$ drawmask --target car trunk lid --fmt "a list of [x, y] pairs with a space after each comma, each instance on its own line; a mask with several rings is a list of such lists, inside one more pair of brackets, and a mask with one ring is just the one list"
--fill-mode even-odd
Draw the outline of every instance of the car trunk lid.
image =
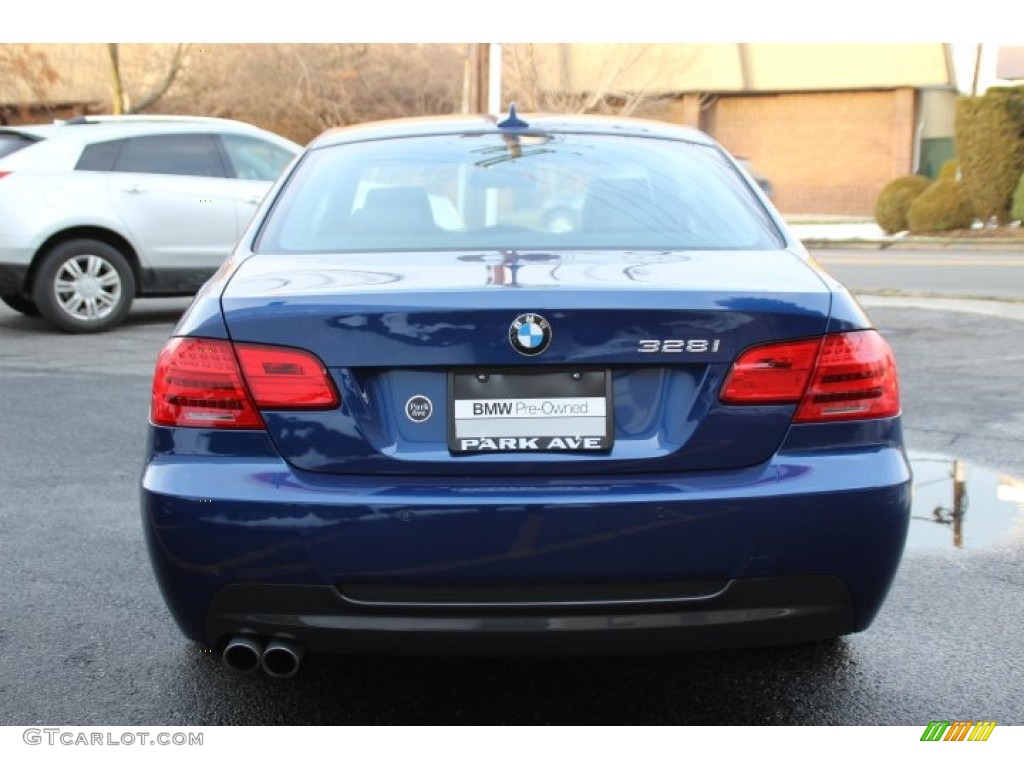
[[[381, 253], [292, 257], [257, 255], [241, 264], [221, 296], [225, 320], [233, 341], [303, 347], [319, 355], [341, 393], [342, 407], [331, 411], [263, 412], [264, 421], [281, 455], [296, 467], [315, 472], [425, 474], [547, 474], [725, 469], [756, 464], [773, 455], [791, 422], [794, 405], [724, 406], [717, 396], [732, 361], [744, 349], [764, 342], [820, 336], [828, 323], [831, 293], [814, 268], [799, 256], [785, 251], [691, 251], [687, 252], [459, 253]], [[538, 355], [515, 349], [516, 322], [542, 317], [551, 338]], [[562, 409], [526, 423], [523, 434], [500, 411], [471, 414], [472, 407], [526, 407], [549, 402]], [[580, 442], [589, 434], [599, 434], [605, 417], [604, 442]], [[466, 433], [490, 442], [464, 445]], [[530, 435], [549, 432], [533, 444]]]

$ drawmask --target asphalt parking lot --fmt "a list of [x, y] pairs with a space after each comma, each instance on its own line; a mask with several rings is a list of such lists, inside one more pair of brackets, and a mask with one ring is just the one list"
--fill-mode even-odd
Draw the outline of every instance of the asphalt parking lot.
[[[836, 642], [766, 650], [667, 657], [540, 660], [309, 658], [296, 678], [283, 681], [234, 674], [182, 638], [166, 612], [149, 568], [139, 524], [137, 484], [142, 465], [150, 370], [185, 301], [139, 302], [126, 325], [99, 336], [67, 336], [0, 308], [0, 724], [614, 724], [926, 724], [932, 719], [991, 719], [1003, 724], [1024, 724], [1024, 558], [1024, 510], [1014, 478], [1024, 478], [1023, 319], [939, 308], [908, 308], [896, 300], [869, 302], [869, 312], [892, 341], [902, 373], [906, 432], [919, 485], [910, 545], [888, 601], [871, 630]], [[966, 460], [970, 503], [960, 526], [960, 548], [949, 517], [952, 458]]]

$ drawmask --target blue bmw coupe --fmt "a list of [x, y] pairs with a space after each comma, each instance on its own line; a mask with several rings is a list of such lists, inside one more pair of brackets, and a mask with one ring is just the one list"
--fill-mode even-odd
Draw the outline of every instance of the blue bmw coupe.
[[[814, 263], [746, 172], [707, 135], [662, 123], [597, 117], [517, 116], [501, 121], [485, 116], [384, 122], [331, 131], [312, 142], [278, 181], [228, 261], [202, 290], [160, 354], [155, 373], [141, 509], [150, 555], [165, 600], [185, 636], [223, 652], [228, 667], [294, 675], [305, 652], [440, 654], [624, 654], [779, 644], [830, 638], [865, 629], [878, 613], [900, 561], [908, 523], [911, 477], [902, 442], [897, 372], [890, 348], [846, 290]], [[579, 199], [579, 217], [547, 225], [551, 200]]]

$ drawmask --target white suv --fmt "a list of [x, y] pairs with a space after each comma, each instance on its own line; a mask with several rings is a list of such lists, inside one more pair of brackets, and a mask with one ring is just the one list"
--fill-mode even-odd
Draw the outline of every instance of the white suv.
[[301, 148], [296, 143], [242, 122], [211, 118], [142, 116], [134, 117], [88, 117], [47, 125], [0, 127], [0, 301], [27, 315], [39, 314], [69, 333], [107, 330], [124, 319], [135, 296], [191, 295], [222, 263], [273, 182]]

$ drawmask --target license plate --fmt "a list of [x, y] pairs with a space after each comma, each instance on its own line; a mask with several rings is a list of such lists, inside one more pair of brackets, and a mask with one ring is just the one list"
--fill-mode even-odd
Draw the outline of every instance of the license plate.
[[478, 372], [449, 374], [449, 450], [454, 454], [501, 452], [594, 452], [611, 450], [613, 443], [613, 428], [610, 377], [605, 370], [562, 370], [555, 372]]

